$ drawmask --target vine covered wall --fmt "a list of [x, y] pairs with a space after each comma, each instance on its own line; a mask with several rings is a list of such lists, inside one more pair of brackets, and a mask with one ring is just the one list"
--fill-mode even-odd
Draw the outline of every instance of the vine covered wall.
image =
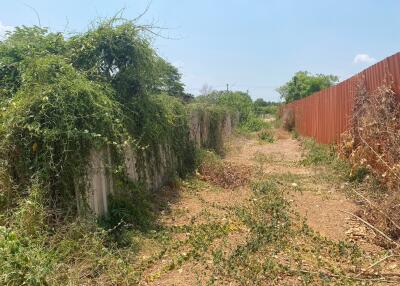
[[[128, 145], [124, 150], [124, 164], [126, 168], [126, 173], [129, 179], [133, 182], [139, 183], [147, 190], [154, 191], [160, 188], [174, 177], [180, 167], [183, 163], [171, 147], [170, 142], [166, 142], [162, 144], [157, 144], [144, 150], [140, 149], [135, 150]], [[190, 133], [187, 134], [189, 140], [189, 144], [198, 148], [202, 148], [213, 149], [218, 152], [222, 152], [224, 138], [232, 134], [232, 131], [239, 122], [239, 114], [235, 112], [222, 111], [216, 112], [216, 110], [196, 108], [189, 111], [189, 127]], [[113, 159], [109, 148], [100, 148], [102, 149], [92, 151], [89, 163], [87, 182], [88, 182], [88, 191], [85, 198], [92, 211], [98, 216], [107, 215], [109, 204], [108, 197], [118, 191], [113, 175], [109, 170], [113, 169]], [[195, 156], [193, 147], [192, 152], [185, 156]]]

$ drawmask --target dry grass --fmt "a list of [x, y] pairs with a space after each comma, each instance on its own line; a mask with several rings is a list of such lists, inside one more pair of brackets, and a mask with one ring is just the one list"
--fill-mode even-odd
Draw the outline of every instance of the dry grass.
[[217, 186], [227, 189], [234, 189], [238, 187], [242, 186], [249, 182], [251, 175], [251, 169], [249, 166], [233, 164], [234, 163], [221, 161], [219, 162], [215, 162], [205, 161], [200, 165], [199, 170], [199, 175], [202, 180], [209, 182]]
[[[363, 84], [360, 84], [355, 99], [353, 114], [350, 130], [343, 135], [339, 151], [345, 157], [351, 162], [353, 176], [361, 170], [364, 174], [368, 173], [379, 182], [378, 189], [381, 193], [379, 194], [374, 194], [375, 198], [368, 201], [363, 200], [366, 207], [359, 213], [362, 217], [397, 241], [400, 236], [400, 214], [399, 210], [400, 206], [400, 113], [400, 105], [398, 95], [386, 84], [382, 86], [374, 92], [368, 92]], [[374, 192], [377, 191], [375, 187]]]
[[343, 136], [341, 147], [341, 154], [347, 157], [355, 168], [365, 167], [371, 173], [384, 185], [391, 191], [400, 191], [400, 161], [400, 105], [396, 94], [388, 86], [384, 85], [374, 92], [370, 93], [362, 86], [360, 86], [355, 101], [351, 128], [349, 132]]

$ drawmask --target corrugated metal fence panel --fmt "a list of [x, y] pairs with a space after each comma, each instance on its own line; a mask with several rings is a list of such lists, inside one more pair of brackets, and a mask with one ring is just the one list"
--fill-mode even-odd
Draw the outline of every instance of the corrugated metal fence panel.
[[348, 130], [353, 108], [354, 98], [357, 90], [357, 86], [362, 80], [365, 84], [367, 90], [372, 91], [386, 83], [390, 83], [397, 94], [400, 94], [400, 52], [372, 66], [335, 86], [326, 89], [315, 93], [307, 97], [285, 105], [283, 109], [289, 109], [294, 110], [296, 129], [302, 136], [313, 137], [320, 143], [331, 143], [338, 142], [340, 136], [344, 131]]

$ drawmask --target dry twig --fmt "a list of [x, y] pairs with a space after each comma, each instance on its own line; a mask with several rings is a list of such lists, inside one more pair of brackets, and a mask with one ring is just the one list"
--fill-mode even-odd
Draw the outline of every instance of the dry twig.
[[358, 216], [352, 213], [347, 211], [341, 210], [341, 212], [345, 213], [349, 215], [350, 215], [363, 223], [373, 230], [377, 233], [379, 234], [391, 243], [397, 245], [395, 246], [400, 247], [400, 244], [395, 241], [392, 239], [387, 235], [383, 232], [375, 227], [371, 224]]

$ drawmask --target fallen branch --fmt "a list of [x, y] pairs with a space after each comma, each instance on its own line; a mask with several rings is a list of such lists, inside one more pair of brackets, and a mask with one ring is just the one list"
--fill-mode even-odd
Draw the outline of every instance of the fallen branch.
[[379, 155], [379, 153], [373, 149], [361, 135], [359, 131], [358, 133], [359, 137], [364, 144], [369, 148], [371, 149], [371, 150], [375, 155], [388, 169], [399, 181], [400, 179], [400, 178], [389, 164], [384, 160], [383, 160], [381, 155]]
[[[297, 272], [321, 276], [322, 275], [333, 278], [345, 278], [349, 280], [359, 281], [378, 282], [394, 283], [398, 283], [399, 281], [398, 279], [394, 280], [388, 280], [384, 277], [371, 278], [363, 277], [351, 276], [343, 275], [339, 275], [331, 273], [325, 272], [319, 271], [321, 272], [316, 271], [302, 270], [290, 270], [293, 272]], [[397, 275], [393, 274], [392, 277]], [[390, 275], [386, 275], [384, 276], [388, 276]]]
[[353, 190], [355, 193], [363, 199], [371, 206], [377, 210], [387, 219], [399, 230], [400, 230], [400, 226], [393, 221], [388, 215], [377, 206], [374, 204], [367, 198], [355, 190]]
[[387, 235], [383, 232], [375, 227], [371, 224], [366, 221], [358, 216], [350, 212], [346, 211], [340, 210], [342, 212], [352, 216], [353, 217], [362, 222], [370, 228], [379, 234], [386, 239], [391, 243], [397, 245], [395, 246], [400, 247], [400, 244], [395, 241], [392, 239]]
[[399, 257], [399, 255], [395, 255], [391, 254], [389, 255], [387, 255], [375, 262], [355, 276], [356, 277], [358, 277], [362, 275], [368, 271], [370, 269], [378, 265], [388, 259], [394, 257]]

